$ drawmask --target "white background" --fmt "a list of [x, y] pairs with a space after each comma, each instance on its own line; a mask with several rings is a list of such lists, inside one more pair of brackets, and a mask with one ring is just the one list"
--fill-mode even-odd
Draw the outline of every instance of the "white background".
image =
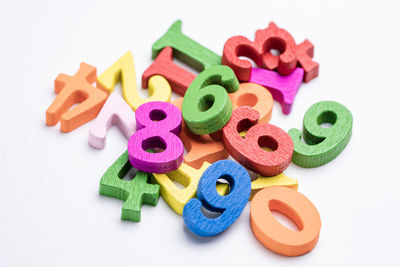
[[[248, 1], [194, 1], [160, 1], [92, 1], [28, 1], [22, 2], [2, 0], [0, 6], [0, 67], [1, 83], [0, 112], [1, 116], [0, 151], [0, 266], [142, 266], [146, 265], [175, 266], [319, 266], [400, 266], [398, 248], [400, 235], [399, 204], [399, 121], [398, 116], [400, 44], [400, 21], [398, 1], [261, 1], [255, 4]], [[109, 131], [105, 150], [96, 150], [87, 145], [89, 123], [67, 134], [60, 133], [59, 126], [49, 127], [45, 126], [45, 111], [54, 99], [54, 80], [59, 73], [74, 74], [82, 61], [96, 66], [99, 74], [130, 49], [134, 56], [138, 83], [143, 72], [151, 63], [151, 46], [176, 19], [183, 19], [183, 33], [221, 55], [226, 39], [235, 35], [243, 35], [253, 40], [255, 30], [267, 27], [270, 20], [289, 31], [298, 43], [307, 38], [315, 45], [315, 60], [320, 63], [320, 76], [308, 84], [303, 84], [296, 98], [292, 113], [288, 116], [283, 115], [279, 104], [275, 103], [271, 122], [287, 131], [292, 127], [301, 128], [304, 113], [314, 103], [321, 100], [335, 100], [347, 106], [354, 116], [353, 135], [348, 145], [338, 158], [326, 165], [315, 169], [305, 169], [291, 164], [285, 175], [299, 179], [299, 190], [313, 202], [320, 212], [322, 224], [319, 242], [312, 252], [300, 257], [289, 258], [272, 253], [256, 240], [249, 227], [249, 204], [239, 219], [225, 232], [217, 237], [205, 239], [196, 237], [186, 230], [182, 219], [161, 199], [156, 207], [142, 206], [142, 222], [136, 223], [120, 220], [122, 201], [98, 195], [99, 181], [103, 173], [126, 148], [127, 141], [115, 126]]]

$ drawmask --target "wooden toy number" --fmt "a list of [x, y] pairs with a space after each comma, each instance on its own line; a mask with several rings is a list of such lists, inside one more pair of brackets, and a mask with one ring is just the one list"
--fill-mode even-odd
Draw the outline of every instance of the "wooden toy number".
[[[289, 165], [292, 159], [293, 147], [293, 143], [289, 135], [284, 131], [278, 127], [271, 124], [256, 124], [259, 118], [259, 113], [251, 108], [247, 107], [240, 107], [234, 111], [230, 120], [227, 125], [223, 128], [223, 141], [226, 148], [233, 158], [247, 168], [255, 172], [265, 176], [274, 176], [284, 171]], [[243, 139], [238, 133], [248, 129], [246, 136]], [[274, 151], [265, 151], [261, 147], [268, 147]]]
[[[321, 219], [318, 211], [311, 201], [297, 191], [285, 187], [278, 186], [274, 187], [269, 187], [262, 190], [257, 193], [252, 200], [250, 211], [250, 221], [252, 230], [257, 239], [266, 247], [277, 253], [288, 256], [297, 256], [302, 255], [312, 250], [318, 242], [321, 225]], [[280, 223], [273, 215], [271, 211], [277, 211], [289, 217], [297, 226], [299, 231], [294, 231], [287, 228]]]
[[254, 110], [258, 111], [260, 116], [259, 123], [269, 123], [272, 114], [273, 102], [273, 98], [270, 92], [260, 85], [255, 83], [241, 83], [237, 92], [228, 95], [232, 102], [233, 110], [234, 110], [242, 106], [251, 106]]
[[209, 134], [215, 132], [224, 126], [228, 122], [232, 112], [232, 104], [228, 96], [227, 92], [231, 93], [237, 91], [239, 83], [234, 73], [228, 66], [212, 66], [200, 73], [190, 85], [185, 94], [182, 109], [182, 115], [190, 131], [197, 135]]
[[[305, 114], [303, 121], [303, 136], [306, 143], [301, 140], [301, 132], [296, 129], [291, 129], [289, 132], [294, 144], [293, 162], [300, 166], [310, 168], [320, 166], [329, 162], [341, 153], [351, 138], [353, 118], [351, 113], [346, 107], [339, 103], [331, 101], [321, 101], [311, 106]], [[330, 123], [331, 127], [325, 128], [320, 125], [326, 123]]]
[[[200, 236], [214, 236], [226, 230], [241, 214], [249, 198], [251, 190], [251, 179], [245, 168], [233, 161], [227, 160], [222, 160], [214, 163], [204, 172], [198, 184], [197, 195], [198, 199], [192, 199], [184, 206], [183, 215], [184, 222], [190, 231]], [[220, 195], [216, 189], [217, 180], [221, 178], [227, 180], [231, 188], [229, 194], [225, 196]], [[220, 216], [216, 218], [209, 218], [204, 215], [201, 210], [202, 205], [207, 209], [214, 212], [221, 212]]]
[[[183, 152], [184, 150], [182, 142], [178, 136], [181, 130], [182, 119], [180, 110], [170, 103], [155, 101], [142, 104], [136, 111], [136, 123], [137, 131], [130, 138], [128, 144], [129, 159], [133, 167], [145, 172], [160, 173], [164, 173], [172, 171], [179, 167], [183, 160]], [[147, 152], [148, 149], [158, 149], [165, 150], [158, 153]]]
[[128, 174], [132, 167], [129, 161], [128, 153], [126, 150], [107, 170], [102, 177], [100, 183], [100, 194], [103, 195], [119, 199], [124, 200], [121, 218], [123, 220], [129, 220], [139, 222], [141, 218], [141, 208], [142, 204], [147, 204], [155, 206], [157, 205], [159, 197], [160, 186], [157, 184], [149, 184], [148, 182], [149, 174], [144, 172], [139, 171], [129, 180], [123, 180], [124, 176]]

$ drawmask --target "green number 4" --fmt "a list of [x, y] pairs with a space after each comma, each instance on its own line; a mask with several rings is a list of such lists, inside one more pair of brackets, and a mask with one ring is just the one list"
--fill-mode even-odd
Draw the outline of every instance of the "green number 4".
[[149, 177], [148, 173], [140, 171], [130, 180], [123, 180], [123, 179], [133, 167], [130, 164], [127, 151], [125, 151], [108, 169], [101, 178], [99, 194], [123, 200], [124, 201], [121, 218], [123, 220], [129, 220], [139, 222], [141, 218], [141, 208], [142, 204], [146, 204], [156, 206], [158, 202], [160, 186], [157, 183], [156, 185], [147, 183]]

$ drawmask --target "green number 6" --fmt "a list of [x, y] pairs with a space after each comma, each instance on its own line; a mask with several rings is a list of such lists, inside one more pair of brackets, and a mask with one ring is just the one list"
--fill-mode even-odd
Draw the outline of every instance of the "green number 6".
[[201, 135], [213, 133], [222, 128], [230, 119], [232, 112], [232, 104], [227, 92], [230, 93], [237, 91], [240, 84], [231, 68], [221, 65], [211, 67], [201, 72], [190, 85], [185, 94], [182, 107], [182, 115], [188, 127], [194, 134]]

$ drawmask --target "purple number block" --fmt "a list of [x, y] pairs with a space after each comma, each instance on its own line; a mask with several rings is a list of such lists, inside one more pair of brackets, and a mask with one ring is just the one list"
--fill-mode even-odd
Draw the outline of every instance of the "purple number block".
[[281, 103], [283, 114], [290, 114], [294, 100], [299, 88], [302, 83], [304, 72], [303, 68], [296, 68], [294, 72], [287, 76], [283, 76], [278, 73], [274, 71], [264, 69], [254, 68], [253, 67], [249, 81], [263, 86], [267, 88], [271, 93], [274, 99]]
[[183, 160], [183, 152], [184, 150], [182, 142], [178, 136], [181, 130], [182, 120], [182, 115], [179, 109], [171, 103], [155, 101], [143, 104], [137, 109], [135, 114], [137, 131], [129, 138], [128, 147], [129, 159], [132, 166], [139, 170], [146, 172], [159, 173], [166, 173], [178, 169]]

